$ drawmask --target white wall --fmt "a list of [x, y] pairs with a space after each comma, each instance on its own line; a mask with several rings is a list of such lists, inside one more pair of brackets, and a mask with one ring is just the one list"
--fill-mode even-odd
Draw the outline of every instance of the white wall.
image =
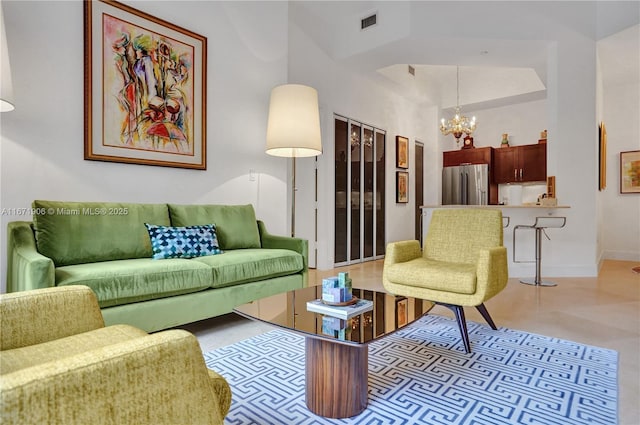
[[[131, 6], [208, 37], [207, 100], [207, 171], [88, 161], [83, 160], [83, 4], [79, 1], [54, 1], [32, 2], [2, 1], [12, 68], [16, 111], [2, 114], [1, 169], [1, 208], [28, 208], [34, 199], [104, 201], [253, 204], [258, 215], [273, 233], [285, 234], [287, 226], [287, 174], [281, 158], [268, 157], [264, 152], [268, 103], [271, 87], [287, 81], [287, 32], [288, 6], [286, 2], [128, 2]], [[4, 214], [0, 225], [4, 230], [10, 220], [30, 220], [30, 216]], [[2, 289], [5, 281], [6, 242], [2, 237]], [[249, 169], [258, 171], [255, 181], [249, 181]]]
[[638, 82], [618, 85], [607, 85], [604, 89], [604, 104], [603, 119], [607, 132], [607, 187], [601, 194], [603, 215], [602, 230], [602, 258], [632, 261], [640, 261], [640, 194], [620, 194], [620, 152], [636, 150], [640, 150], [640, 77]]
[[[496, 148], [500, 147], [503, 133], [508, 133], [510, 146], [533, 144], [538, 143], [540, 132], [547, 129], [547, 100], [534, 101], [488, 109], [474, 110], [463, 109], [463, 113], [468, 116], [476, 116], [477, 124], [477, 129], [474, 133], [474, 146], [479, 147], [490, 146]], [[457, 149], [452, 135], [445, 138], [451, 141], [451, 150]]]
[[[597, 223], [598, 223], [596, 239], [596, 253], [599, 266], [602, 264], [604, 248], [603, 245], [605, 225], [604, 224], [604, 199], [603, 192], [599, 190], [596, 196], [597, 208]], [[596, 60], [597, 64], [596, 71], [596, 112], [597, 122], [600, 123], [603, 121], [603, 113], [604, 95], [602, 66], [601, 53], [599, 50]], [[598, 152], [599, 152], [599, 146], [597, 146]], [[597, 154], [599, 159], [599, 153], [596, 153]]]
[[[415, 194], [410, 193], [410, 202], [406, 204], [395, 204], [395, 135], [407, 136], [410, 141], [409, 158], [413, 158], [416, 139], [426, 142], [433, 139], [425, 133], [419, 118], [421, 113], [417, 105], [340, 66], [315, 44], [304, 31], [295, 24], [291, 24], [289, 38], [289, 81], [311, 85], [319, 91], [323, 145], [323, 155], [319, 157], [318, 186], [318, 269], [332, 268], [334, 245], [333, 231], [334, 227], [334, 113], [350, 118], [386, 131], [386, 242], [414, 238], [414, 210]], [[298, 213], [296, 226], [305, 237], [311, 238], [313, 234], [311, 216], [305, 214], [306, 221], [302, 222]], [[410, 159], [410, 175], [409, 188], [414, 186], [414, 165]], [[313, 192], [313, 187], [299, 187], [300, 191]], [[312, 172], [310, 167], [302, 167], [298, 172]]]
[[[524, 118], [518, 123], [500, 116], [500, 110], [487, 115], [484, 121], [479, 110], [479, 129], [476, 135], [479, 146], [498, 144], [502, 132], [509, 132], [514, 145], [536, 143], [542, 129], [548, 129], [548, 174], [556, 176], [556, 186], [559, 200], [572, 208], [561, 211], [567, 218], [567, 224], [545, 248], [543, 273], [554, 276], [591, 276], [597, 274], [598, 252], [597, 168], [596, 45], [593, 32], [580, 30], [596, 20], [597, 10], [594, 4], [569, 5], [556, 3], [552, 12], [560, 16], [575, 15], [580, 21], [580, 26], [564, 25], [562, 20], [550, 19], [545, 8], [532, 2], [501, 5], [495, 16], [486, 16], [493, 12], [476, 3], [465, 3], [481, 17], [459, 27], [449, 25], [444, 14], [430, 14], [439, 18], [430, 25], [408, 23], [416, 37], [438, 37], [454, 31], [457, 36], [477, 39], [498, 38], [509, 40], [540, 40], [541, 27], [549, 39], [547, 46], [547, 67], [542, 72], [547, 85], [547, 98], [541, 104], [545, 108], [534, 107], [535, 115], [531, 121]], [[388, 130], [388, 171], [394, 171], [392, 141], [396, 133], [438, 144], [439, 151], [451, 149], [451, 144], [422, 122], [411, 119], [420, 116], [427, 118], [434, 115], [432, 110], [414, 105], [388, 95], [364, 77], [353, 73], [312, 42], [302, 29], [291, 27], [289, 79], [301, 79], [319, 89], [324, 104], [325, 124], [331, 122], [330, 115], [336, 112]], [[412, 234], [410, 215], [411, 203], [405, 212], [401, 207], [388, 204], [387, 241], [402, 239]], [[322, 198], [320, 208], [325, 208], [320, 229], [332, 230], [332, 168], [325, 160], [321, 166]], [[333, 152], [329, 150], [333, 130], [325, 125], [325, 154], [330, 158]], [[411, 7], [448, 8], [446, 2], [417, 4]], [[431, 186], [424, 198], [429, 201], [440, 188]], [[435, 155], [425, 160], [428, 165], [440, 164], [439, 158]], [[330, 259], [332, 247], [328, 243], [322, 255]], [[344, 43], [357, 51], [354, 41], [344, 39]], [[393, 199], [393, 184], [387, 190], [388, 199]], [[522, 217], [523, 225], [536, 217]], [[518, 16], [518, 20], [511, 20], [508, 13]], [[487, 25], [493, 18], [496, 25]], [[573, 6], [580, 10], [576, 16]], [[521, 107], [517, 105], [512, 108], [516, 111]]]

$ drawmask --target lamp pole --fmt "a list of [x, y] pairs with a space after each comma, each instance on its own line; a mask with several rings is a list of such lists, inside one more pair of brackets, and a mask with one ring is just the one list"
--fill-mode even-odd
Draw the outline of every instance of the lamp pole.
[[292, 158], [292, 193], [291, 197], [292, 201], [291, 206], [291, 237], [295, 237], [295, 218], [296, 196], [296, 158], [294, 155]]

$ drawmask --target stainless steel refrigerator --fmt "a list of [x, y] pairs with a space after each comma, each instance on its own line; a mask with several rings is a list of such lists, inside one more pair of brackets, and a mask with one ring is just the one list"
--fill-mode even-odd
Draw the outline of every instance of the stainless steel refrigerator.
[[466, 165], [443, 167], [442, 178], [442, 205], [487, 205], [489, 192], [489, 173], [488, 164], [469, 164]]

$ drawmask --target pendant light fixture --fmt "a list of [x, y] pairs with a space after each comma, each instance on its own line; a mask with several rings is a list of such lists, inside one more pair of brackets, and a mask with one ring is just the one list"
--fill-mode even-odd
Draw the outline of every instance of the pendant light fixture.
[[440, 129], [443, 135], [453, 134], [456, 139], [456, 143], [459, 143], [463, 134], [470, 136], [476, 128], [476, 121], [475, 116], [470, 119], [467, 117], [461, 114], [459, 103], [459, 66], [456, 66], [456, 81], [457, 85], [456, 87], [457, 97], [454, 117], [446, 121], [443, 117], [440, 125]]

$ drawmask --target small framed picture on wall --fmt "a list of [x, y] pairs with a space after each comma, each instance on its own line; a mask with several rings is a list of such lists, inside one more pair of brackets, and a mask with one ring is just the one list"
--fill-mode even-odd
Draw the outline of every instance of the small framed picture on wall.
[[606, 188], [606, 162], [607, 152], [606, 154], [607, 141], [606, 128], [604, 122], [601, 122], [599, 126], [599, 190], [601, 191]]
[[404, 171], [396, 171], [396, 203], [408, 203], [408, 199], [409, 173]]
[[396, 164], [397, 168], [409, 169], [408, 160], [409, 143], [408, 138], [401, 136], [396, 136]]
[[640, 150], [636, 151], [628, 151], [620, 153], [620, 193], [624, 194], [633, 193], [640, 193]]

